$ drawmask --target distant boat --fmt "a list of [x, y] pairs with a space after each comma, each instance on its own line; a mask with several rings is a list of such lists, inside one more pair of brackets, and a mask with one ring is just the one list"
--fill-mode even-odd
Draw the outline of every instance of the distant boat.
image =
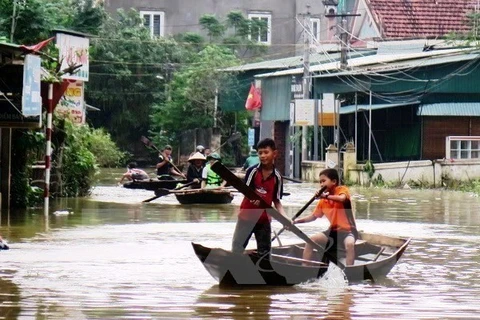
[[181, 204], [226, 204], [231, 203], [234, 197], [230, 190], [220, 189], [211, 189], [206, 188], [202, 189], [195, 189], [175, 190], [171, 190], [170, 193], [173, 193], [177, 199]]
[[[322, 259], [316, 251], [317, 261], [308, 261], [302, 259], [304, 243], [276, 247], [272, 247], [272, 252], [270, 256], [262, 257], [256, 254], [255, 250], [248, 250], [243, 254], [235, 254], [230, 251], [218, 248], [209, 248], [192, 242], [195, 253], [209, 273], [223, 286], [248, 285], [294, 285], [319, 278], [328, 270], [328, 263], [318, 260]], [[395, 265], [402, 255], [409, 244], [410, 239], [406, 239], [373, 234], [361, 233], [361, 239], [355, 245], [355, 252], [356, 256], [354, 265], [345, 267], [344, 272], [349, 282], [368, 280], [378, 280], [385, 277]], [[332, 253], [345, 265], [344, 253], [334, 249]], [[310, 266], [304, 266], [307, 262]]]
[[187, 183], [187, 180], [157, 180], [152, 179], [148, 180], [137, 180], [128, 182], [124, 184], [123, 183], [123, 187], [131, 189], [142, 189], [154, 191], [160, 188], [168, 189], [172, 189], [176, 188], [179, 183], [183, 184]]

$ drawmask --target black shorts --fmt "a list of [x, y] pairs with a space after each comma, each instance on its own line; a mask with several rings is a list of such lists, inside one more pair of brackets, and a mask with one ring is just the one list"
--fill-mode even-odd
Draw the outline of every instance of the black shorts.
[[337, 248], [341, 248], [344, 250], [345, 246], [344, 245], [344, 240], [349, 236], [353, 237], [355, 241], [356, 239], [353, 232], [349, 232], [329, 229], [323, 232], [328, 239], [328, 241], [326, 245], [326, 250], [336, 249]]

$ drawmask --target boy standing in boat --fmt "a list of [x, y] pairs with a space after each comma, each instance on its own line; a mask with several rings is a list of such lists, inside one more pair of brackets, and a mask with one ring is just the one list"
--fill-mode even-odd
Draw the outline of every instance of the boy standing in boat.
[[[346, 265], [353, 265], [355, 257], [354, 245], [358, 235], [355, 222], [351, 208], [349, 191], [347, 187], [339, 185], [339, 176], [337, 170], [333, 169], [326, 169], [320, 172], [320, 186], [327, 188], [325, 192], [315, 195], [321, 199], [311, 215], [294, 221], [294, 224], [310, 222], [322, 217], [326, 216], [330, 223], [329, 229], [311, 237], [313, 241], [328, 248], [333, 245], [337, 247], [345, 248], [346, 252]], [[306, 243], [302, 259], [311, 260], [313, 255], [313, 248], [311, 244]]]
[[[283, 190], [283, 186], [281, 174], [277, 171], [274, 165], [274, 161], [278, 152], [274, 140], [267, 138], [260, 141], [257, 146], [257, 151], [261, 162], [257, 165], [251, 166], [247, 171], [245, 177], [245, 183], [264, 199], [267, 204], [273, 204], [278, 211], [285, 216], [285, 212], [280, 200]], [[271, 218], [267, 213], [265, 208], [259, 208], [259, 201], [252, 201], [245, 197], [240, 206], [238, 218], [233, 237], [232, 244], [232, 252], [237, 253], [243, 253], [253, 233], [257, 243], [257, 253], [262, 256], [270, 253], [271, 247]]]

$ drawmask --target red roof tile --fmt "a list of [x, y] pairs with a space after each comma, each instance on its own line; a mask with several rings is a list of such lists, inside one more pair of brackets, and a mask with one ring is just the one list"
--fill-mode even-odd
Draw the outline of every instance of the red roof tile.
[[474, 10], [478, 0], [366, 0], [369, 7], [381, 30], [383, 39], [416, 38], [420, 37], [422, 38], [443, 36], [453, 31], [456, 32], [464, 33], [472, 29], [468, 25], [466, 15]]

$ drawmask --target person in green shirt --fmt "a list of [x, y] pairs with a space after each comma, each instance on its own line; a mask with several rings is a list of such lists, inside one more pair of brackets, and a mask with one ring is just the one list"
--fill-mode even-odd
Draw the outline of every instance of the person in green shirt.
[[202, 177], [201, 188], [212, 188], [221, 187], [225, 186], [227, 182], [224, 180], [216, 173], [211, 169], [211, 165], [216, 161], [221, 161], [221, 156], [217, 153], [212, 153], [207, 157], [208, 163], [204, 168], [202, 173]]
[[246, 160], [243, 166], [243, 170], [247, 170], [248, 168], [252, 166], [260, 163], [260, 162], [257, 151], [255, 149], [251, 149], [249, 157]]

